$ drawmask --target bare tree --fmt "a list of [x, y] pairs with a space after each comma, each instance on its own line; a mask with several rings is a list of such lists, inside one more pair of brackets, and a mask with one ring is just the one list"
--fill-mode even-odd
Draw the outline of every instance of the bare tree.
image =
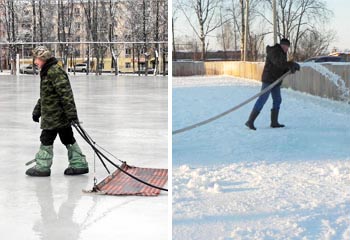
[[[159, 36], [160, 32], [159, 34], [160, 14], [160, 1], [158, 0], [154, 0], [156, 1], [155, 6], [156, 6], [155, 13], [155, 22], [154, 37], [154, 41], [159, 41], [160, 37]], [[158, 71], [159, 59], [159, 43], [155, 43], [154, 50], [155, 54], [154, 55], [154, 69], [155, 75], [159, 70]]]
[[172, 57], [173, 59], [171, 60], [175, 61], [177, 60], [176, 53], [176, 47], [175, 36], [175, 32], [174, 28], [175, 26], [174, 24], [175, 20], [173, 16], [174, 14], [172, 16], [172, 50], [173, 54]]
[[235, 39], [234, 32], [233, 33], [234, 27], [232, 26], [232, 22], [228, 22], [224, 24], [223, 24], [220, 29], [220, 32], [218, 32], [217, 37], [217, 41], [220, 47], [223, 49], [225, 58], [227, 57], [227, 53], [226, 55], [227, 50], [232, 50], [235, 48], [235, 44], [234, 43]]
[[[188, 0], [190, 1], [183, 2], [179, 4], [180, 7], [185, 16], [193, 30], [199, 39], [201, 43], [201, 53], [202, 51], [201, 59], [205, 61], [206, 55], [205, 57], [206, 51], [206, 43], [207, 45], [206, 39], [210, 33], [220, 27], [224, 23], [217, 18], [217, 13], [220, 7], [221, 0]], [[194, 13], [196, 17], [197, 23], [195, 24], [191, 18], [191, 15]], [[223, 21], [226, 22], [227, 20]]]
[[[97, 30], [97, 1], [90, 2], [92, 0], [88, 0], [88, 2], [85, 1], [81, 1], [84, 10], [86, 22], [85, 21], [86, 26], [87, 36], [88, 40], [96, 42], [98, 41]], [[91, 65], [93, 64], [90, 62], [90, 54], [91, 49], [89, 44], [88, 51], [88, 66], [87, 75], [90, 70]], [[95, 56], [98, 52], [97, 51], [98, 45], [99, 44], [95, 43], [93, 45]], [[99, 58], [97, 55], [97, 66], [99, 63]], [[97, 75], [97, 71], [96, 69], [96, 73]]]
[[300, 60], [304, 60], [306, 59], [314, 56], [325, 55], [328, 51], [330, 44], [334, 41], [335, 33], [332, 31], [330, 31], [310, 30], [304, 34], [298, 42], [299, 42], [298, 47], [295, 53], [294, 58]]
[[262, 60], [260, 54], [259, 56], [259, 51], [260, 53], [261, 49], [264, 49], [264, 38], [266, 34], [256, 34], [250, 33], [249, 38], [249, 44], [248, 49], [250, 49], [248, 58], [253, 61], [255, 61]]
[[[123, 6], [125, 10], [130, 14], [126, 15], [125, 27], [127, 30], [124, 35], [124, 40], [129, 41], [135, 42], [140, 40], [141, 38], [141, 34], [142, 30], [141, 29], [142, 21], [141, 16], [139, 13], [141, 10], [141, 5], [130, 2], [124, 2]], [[137, 44], [133, 43], [131, 48], [131, 52], [132, 58], [133, 59], [132, 64], [133, 71], [135, 74], [136, 70], [136, 68], [135, 61], [137, 55], [138, 71], [140, 74], [140, 46]]]
[[[265, 34], [261, 28], [257, 28], [254, 34], [251, 33], [251, 29], [253, 29], [254, 24], [260, 21], [255, 21], [261, 12], [258, 11], [261, 4], [264, 0], [249, 0], [249, 5], [247, 10], [247, 0], [231, 0], [227, 3], [226, 8], [230, 17], [229, 19], [232, 23], [234, 44], [234, 49], [237, 50], [238, 48], [238, 40], [240, 38], [239, 45], [241, 52], [241, 61], [244, 57], [245, 32], [247, 31], [247, 47], [248, 59], [254, 60], [251, 47], [253, 42], [258, 38], [253, 36], [261, 36]], [[248, 13], [247, 20], [247, 27], [245, 20], [247, 12]], [[251, 39], [252, 36], [255, 39]]]
[[226, 53], [227, 48], [229, 48], [230, 42], [230, 40], [231, 36], [229, 36], [231, 32], [231, 27], [229, 22], [228, 21], [225, 25], [223, 22], [223, 10], [224, 9], [220, 8], [220, 16], [221, 30], [221, 34], [216, 37], [220, 40], [221, 38], [221, 41], [219, 41], [222, 45], [222, 47], [224, 52], [224, 56], [225, 60], [227, 58]]
[[[95, 68], [89, 64], [88, 65], [96, 70], [96, 74], [101, 73], [102, 68], [107, 52], [110, 51], [113, 58], [112, 63], [115, 68], [116, 75], [118, 73], [117, 58], [127, 44], [103, 44], [99, 42], [126, 41], [133, 41], [142, 42], [142, 44], [133, 44], [133, 66], [137, 62], [135, 56], [137, 51], [139, 67], [143, 67], [142, 71], [147, 72], [147, 64], [149, 59], [160, 72], [160, 59], [163, 53], [163, 70], [165, 73], [165, 56], [167, 53], [167, 48], [166, 44], [149, 44], [150, 41], [167, 41], [167, 16], [168, 0], [148, 0], [136, 1], [114, 0], [36, 0], [0, 0], [1, 8], [4, 12], [6, 25], [7, 37], [7, 41], [12, 43], [17, 41], [38, 42], [57, 41], [63, 43], [58, 46], [58, 54], [67, 68], [68, 56], [72, 57], [78, 53], [73, 44], [67, 44], [62, 42], [80, 41], [80, 37], [87, 37], [83, 40], [94, 42], [88, 46], [88, 61], [90, 61], [90, 56], [93, 56]], [[15, 43], [10, 48], [8, 59], [12, 59], [13, 70], [15, 65], [15, 57], [9, 57], [17, 52]], [[29, 52], [34, 46], [28, 46], [26, 50]], [[80, 15], [81, 8], [83, 14]]]
[[[303, 39], [305, 41], [304, 37], [312, 32], [323, 39], [331, 39], [331, 36], [320, 36], [326, 34], [318, 30], [322, 28], [329, 19], [332, 13], [326, 6], [324, 1], [320, 0], [277, 0], [277, 7], [278, 11], [277, 22], [278, 22], [277, 29], [279, 38], [285, 37], [290, 39], [292, 43], [291, 52], [292, 57], [302, 56], [296, 52], [299, 50], [299, 41]], [[266, 0], [267, 3], [271, 8], [272, 4], [271, 0]], [[267, 22], [271, 23], [271, 21], [261, 14]], [[326, 45], [330, 45], [327, 42]]]
[[[109, 27], [108, 40], [111, 42], [116, 40], [117, 36], [115, 32], [115, 28], [117, 24], [117, 16], [118, 2], [115, 2], [111, 0], [109, 2], [108, 8], [109, 10], [109, 19], [108, 17]], [[109, 46], [112, 57], [112, 68], [114, 65], [115, 75], [118, 75], [118, 57], [120, 53], [118, 50], [118, 48], [115, 48], [114, 45], [110, 44]]]
[[101, 74], [103, 62], [100, 62], [107, 49], [106, 47], [98, 43], [100, 41], [107, 41], [108, 37], [108, 23], [104, 19], [107, 13], [105, 8], [99, 5], [100, 1], [94, 0], [89, 0], [87, 1], [81, 0], [81, 3], [84, 9], [86, 21], [86, 32], [87, 30], [89, 40], [93, 41], [93, 54], [96, 58], [96, 69], [95, 74]]
[[[149, 30], [150, 34], [150, 38], [151, 36], [155, 42], [152, 50], [151, 55], [153, 59], [152, 62], [154, 70], [154, 74], [160, 73], [160, 59], [163, 58], [163, 72], [165, 71], [164, 67], [165, 51], [166, 47], [164, 45], [160, 45], [159, 41], [167, 41], [167, 26], [168, 22], [167, 17], [167, 7], [168, 1], [164, 0], [151, 0], [150, 3], [150, 9], [151, 13], [149, 16], [149, 22], [152, 23]], [[163, 53], [163, 56], [160, 55]]]
[[147, 52], [147, 39], [148, 41], [146, 27], [147, 27], [148, 19], [146, 8], [147, 8], [146, 4], [146, 0], [142, 0], [142, 27], [143, 31], [142, 32], [144, 45], [143, 43], [143, 52], [145, 60], [145, 74], [147, 77], [148, 71], [148, 56], [149, 56]]
[[[57, 40], [58, 35], [55, 37], [55, 31], [51, 30], [55, 28], [54, 23], [54, 18], [58, 12], [57, 9], [58, 6], [52, 3], [51, 0], [43, 0], [39, 1], [31, 0], [32, 16], [32, 28], [30, 33], [31, 37], [31, 41], [36, 41], [40, 42], [51, 41]], [[24, 41], [28, 41], [30, 39], [24, 39]], [[65, 18], [69, 18], [69, 16], [65, 16]], [[57, 26], [58, 28], [58, 24], [56, 22]]]
[[[73, 12], [73, 8], [74, 4], [73, 0], [69, 0], [65, 3], [64, 4], [63, 0], [58, 0], [57, 3], [57, 10], [58, 16], [57, 29], [58, 41], [60, 42], [64, 42], [72, 40], [72, 32]], [[67, 44], [60, 44], [60, 49], [59, 47], [60, 54], [64, 65], [64, 69], [68, 67], [67, 62], [69, 50], [69, 45]]]
[[[18, 20], [15, 1], [13, 0], [6, 0], [6, 1], [3, 6], [5, 21], [7, 37], [7, 41], [13, 43], [17, 41], [18, 25]], [[17, 46], [14, 44], [10, 44], [9, 47], [9, 51], [8, 53], [10, 61], [11, 69], [11, 74], [15, 75], [16, 73], [16, 60]]]
[[[168, 3], [170, 3], [166, 0], [162, 0], [160, 10], [162, 14], [160, 14], [161, 19], [159, 27], [161, 29], [160, 32], [161, 32], [160, 35], [161, 38], [158, 40], [166, 42], [168, 41]], [[164, 43], [163, 42], [161, 53], [162, 51], [163, 69], [162, 68], [164, 77], [166, 74], [167, 57], [168, 53], [168, 44]]]
[[36, 13], [35, 0], [32, 0], [31, 5], [32, 3], [32, 12], [33, 26], [32, 41], [35, 42], [37, 41], [37, 28], [36, 17], [37, 19]]
[[176, 61], [177, 59], [177, 54], [175, 32], [175, 25], [177, 21], [178, 17], [178, 13], [180, 9], [178, 5], [174, 3], [173, 2], [172, 11], [172, 50], [173, 54], [172, 57], [173, 59], [171, 60]]
[[238, 50], [237, 39], [240, 38], [238, 37], [243, 35], [240, 23], [239, 18], [242, 12], [242, 8], [238, 6], [241, 4], [241, 1], [237, 2], [237, 0], [232, 0], [227, 8], [231, 21], [232, 21], [233, 31], [234, 46], [234, 50]]
[[39, 41], [42, 42], [44, 41], [43, 34], [43, 20], [44, 22], [43, 16], [43, 12], [42, 1], [39, 1]]
[[240, 0], [240, 4], [241, 24], [241, 39], [240, 43], [241, 51], [241, 61], [245, 60], [244, 59], [244, 37], [247, 25], [246, 27], [245, 22], [245, 9], [244, 0]]
[[[141, 44], [133, 44], [132, 49], [132, 53], [133, 59], [137, 59], [138, 67], [137, 71], [140, 75], [143, 70], [147, 75], [148, 63], [148, 58], [151, 54], [148, 52], [149, 46], [148, 41], [154, 38], [154, 28], [152, 25], [150, 20], [151, 6], [150, 2], [144, 1], [132, 2], [124, 2], [126, 10], [129, 14], [128, 18], [126, 20], [125, 26], [128, 30], [126, 33], [127, 39], [128, 39], [134, 42], [144, 42]], [[133, 67], [135, 72], [135, 65], [133, 60]], [[143, 67], [143, 69], [140, 68]]]

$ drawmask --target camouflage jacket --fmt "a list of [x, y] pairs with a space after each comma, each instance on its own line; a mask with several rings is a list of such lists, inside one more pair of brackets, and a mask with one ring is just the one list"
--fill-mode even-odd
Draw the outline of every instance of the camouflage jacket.
[[33, 115], [41, 116], [41, 129], [54, 129], [66, 127], [70, 125], [71, 120], [77, 119], [77, 113], [72, 90], [70, 84], [69, 79], [65, 71], [57, 64], [57, 60], [54, 58], [50, 58], [45, 64], [42, 68], [40, 72], [40, 98], [37, 103], [33, 111]]
[[292, 61], [287, 61], [287, 55], [279, 44], [274, 45], [273, 47], [267, 46], [266, 49], [267, 54], [262, 76], [262, 81], [267, 83], [271, 83], [275, 81], [279, 78], [285, 73], [292, 67], [293, 63]]

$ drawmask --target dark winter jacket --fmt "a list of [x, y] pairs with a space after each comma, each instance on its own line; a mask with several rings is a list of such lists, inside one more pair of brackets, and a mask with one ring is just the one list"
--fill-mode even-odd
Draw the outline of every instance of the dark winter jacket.
[[289, 61], [287, 61], [287, 55], [283, 50], [279, 43], [271, 47], [267, 45], [266, 50], [267, 54], [262, 76], [262, 82], [268, 83], [272, 83], [282, 76], [286, 72], [293, 67], [294, 63], [295, 62]]
[[72, 120], [76, 120], [78, 118], [72, 90], [68, 77], [65, 71], [57, 64], [57, 60], [55, 58], [51, 58], [45, 63], [40, 72], [40, 98], [37, 103], [32, 114], [36, 116], [41, 116], [41, 129], [54, 129], [61, 128], [69, 126]]

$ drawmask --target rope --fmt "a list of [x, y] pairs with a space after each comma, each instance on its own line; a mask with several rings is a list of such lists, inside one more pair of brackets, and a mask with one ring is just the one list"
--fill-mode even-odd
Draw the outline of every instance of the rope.
[[253, 96], [241, 103], [229, 109], [228, 110], [217, 115], [205, 120], [186, 127], [172, 131], [172, 135], [176, 135], [176, 134], [192, 130], [192, 129], [205, 125], [222, 117], [240, 108], [256, 98], [264, 94], [269, 91], [283, 80], [290, 72], [291, 71], [289, 71], [284, 74], [277, 80], [266, 88], [257, 94]]
[[93, 176], [94, 187], [92, 188], [97, 188], [97, 184], [96, 171], [96, 154], [94, 151], [94, 156], [93, 167], [94, 171]]
[[90, 140], [91, 141], [93, 142], [95, 146], [97, 146], [102, 150], [110, 155], [117, 160], [122, 163], [124, 163], [126, 162], [118, 158], [110, 152], [105, 149], [101, 146], [92, 140], [92, 138], [88, 135], [89, 134], [85, 132], [85, 134]]
[[169, 190], [152, 184], [145, 181], [129, 173], [120, 167], [103, 154], [100, 150], [95, 147], [95, 142], [88, 136], [86, 132], [81, 126], [79, 123], [72, 123], [73, 126], [87, 143], [90, 145], [105, 167], [109, 174], [111, 174], [110, 173], [102, 159], [103, 158], [109, 162], [112, 165], [125, 174], [134, 179], [144, 184], [153, 188], [158, 189], [163, 191], [167, 191]]
[[[95, 150], [99, 150], [93, 145], [94, 141], [91, 142], [90, 140], [80, 126], [79, 122], [78, 124], [74, 123], [75, 124], [72, 124], [78, 132], [87, 143]], [[95, 153], [100, 160], [103, 165], [108, 173], [109, 175], [110, 173], [110, 172], [105, 163], [100, 155], [99, 151], [95, 151]], [[78, 126], [80, 127], [77, 127]]]

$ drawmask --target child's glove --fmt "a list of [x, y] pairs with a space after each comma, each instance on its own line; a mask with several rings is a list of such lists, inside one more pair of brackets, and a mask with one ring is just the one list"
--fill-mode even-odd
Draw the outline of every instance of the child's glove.
[[32, 118], [34, 122], [39, 122], [40, 115], [34, 115], [33, 113]]

